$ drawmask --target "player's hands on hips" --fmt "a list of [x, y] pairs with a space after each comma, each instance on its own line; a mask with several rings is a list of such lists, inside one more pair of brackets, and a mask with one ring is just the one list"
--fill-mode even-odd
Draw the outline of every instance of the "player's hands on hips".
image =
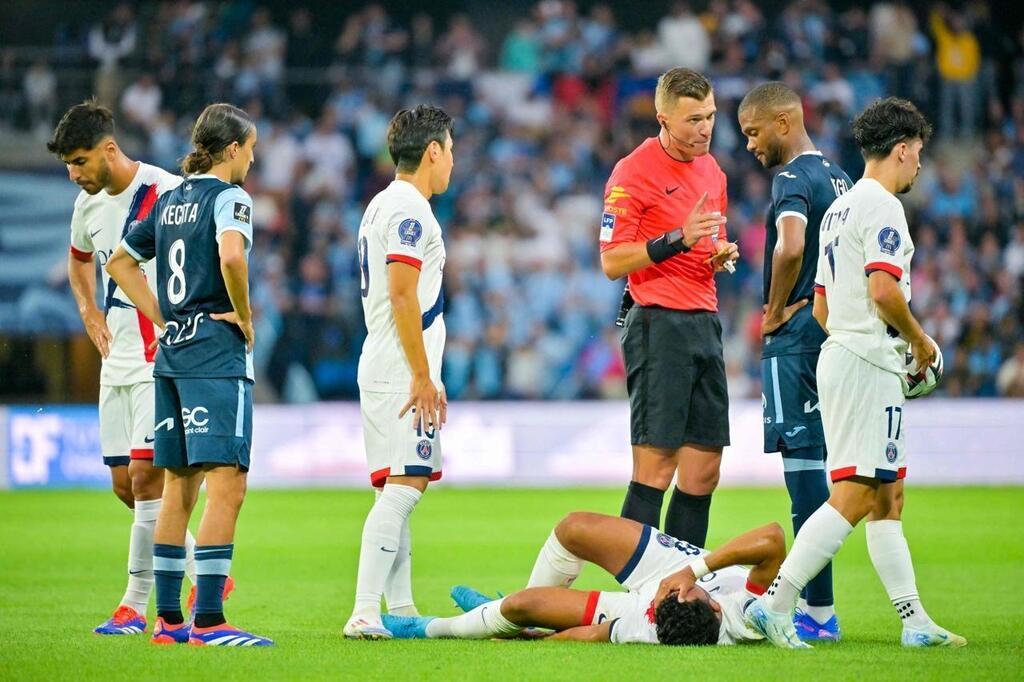
[[922, 333], [920, 338], [910, 341], [910, 349], [915, 361], [915, 374], [926, 368], [935, 358], [936, 354], [934, 341], [928, 335]]
[[418, 377], [414, 375], [410, 387], [410, 397], [408, 401], [399, 413], [399, 418], [403, 418], [409, 410], [413, 408], [413, 429], [419, 431], [433, 431], [440, 428], [442, 423], [441, 416], [442, 410], [447, 411], [442, 406], [442, 396], [428, 376]]
[[660, 583], [654, 601], [655, 608], [662, 603], [665, 598], [674, 593], [680, 601], [690, 590], [693, 587], [697, 580], [692, 570], [687, 566], [681, 570], [663, 579]]
[[224, 321], [234, 324], [241, 330], [246, 340], [246, 346], [247, 352], [252, 352], [255, 341], [255, 334], [253, 324], [251, 318], [247, 320], [241, 320], [235, 311], [223, 313], [211, 313], [210, 318], [215, 320]]
[[719, 212], [704, 212], [703, 208], [708, 196], [706, 191], [698, 201], [682, 226], [683, 238], [685, 245], [691, 248], [701, 239], [718, 233], [720, 226], [726, 224], [726, 217]]
[[794, 303], [785, 307], [781, 314], [776, 315], [769, 312], [767, 305], [763, 306], [764, 313], [762, 318], [761, 331], [762, 336], [766, 336], [773, 333], [790, 320], [797, 311], [808, 304], [808, 299], [802, 299]]
[[726, 264], [736, 262], [739, 258], [738, 242], [716, 241], [717, 253], [708, 258], [705, 262], [713, 265], [715, 272], [721, 272], [729, 270]]
[[86, 331], [91, 340], [104, 359], [110, 356], [110, 344], [113, 338], [106, 322], [105, 315], [98, 308], [93, 308], [84, 314], [83, 321]]

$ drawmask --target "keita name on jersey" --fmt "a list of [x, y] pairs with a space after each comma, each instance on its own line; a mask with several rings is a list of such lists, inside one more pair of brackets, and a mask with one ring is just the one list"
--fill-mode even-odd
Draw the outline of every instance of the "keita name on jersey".
[[199, 207], [199, 203], [172, 204], [163, 208], [160, 220], [161, 224], [170, 225], [180, 225], [187, 222], [190, 223], [195, 221], [198, 215]]

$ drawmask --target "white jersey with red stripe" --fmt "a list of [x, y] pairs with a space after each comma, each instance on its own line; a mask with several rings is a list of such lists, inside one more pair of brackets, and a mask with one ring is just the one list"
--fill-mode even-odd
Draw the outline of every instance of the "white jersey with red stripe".
[[[157, 167], [140, 162], [133, 179], [127, 188], [114, 196], [102, 190], [94, 196], [82, 191], [76, 199], [71, 224], [70, 248], [72, 256], [82, 261], [91, 261], [95, 255], [101, 267], [102, 298], [108, 327], [113, 337], [109, 356], [103, 360], [100, 383], [107, 386], [124, 386], [153, 380], [153, 360], [155, 351], [148, 348], [158, 331], [153, 324], [140, 313], [106, 272], [103, 267], [129, 230], [132, 222], [145, 217], [152, 208], [158, 196], [180, 184], [183, 179]], [[153, 260], [141, 266], [155, 295], [157, 261]]]
[[420, 269], [417, 291], [422, 317], [422, 332], [432, 382], [440, 389], [442, 357], [446, 334], [442, 311], [443, 303], [442, 277], [446, 254], [440, 225], [434, 217], [429, 202], [412, 184], [402, 180], [396, 180], [370, 200], [357, 233], [363, 311], [368, 332], [359, 360], [358, 383], [361, 390], [377, 392], [408, 392], [411, 379], [411, 371], [397, 333], [388, 288], [387, 265], [398, 261]]
[[836, 343], [862, 359], [886, 371], [903, 373], [908, 342], [882, 319], [868, 289], [868, 276], [875, 271], [886, 271], [898, 280], [900, 289], [908, 303], [911, 298], [910, 269], [914, 248], [901, 202], [873, 179], [861, 178], [851, 190], [835, 199], [820, 224], [819, 254], [815, 290], [826, 296], [828, 307], [827, 327], [829, 335], [823, 347]]
[[[627, 592], [596, 592], [591, 594], [598, 595], [587, 620], [594, 624], [612, 621], [609, 637], [613, 643], [641, 643], [658, 644], [653, 603], [661, 580], [651, 580]], [[762, 639], [761, 635], [747, 626], [744, 621], [744, 610], [757, 596], [748, 591], [748, 581], [749, 567], [732, 566], [707, 574], [698, 583], [721, 608], [722, 623], [719, 632], [718, 645], [728, 645]]]

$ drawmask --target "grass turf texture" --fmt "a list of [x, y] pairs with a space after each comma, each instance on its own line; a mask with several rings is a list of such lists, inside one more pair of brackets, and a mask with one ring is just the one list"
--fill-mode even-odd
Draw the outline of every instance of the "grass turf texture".
[[[714, 679], [1020, 679], [1022, 610], [1021, 580], [1024, 489], [910, 489], [904, 519], [925, 606], [939, 623], [969, 638], [969, 647], [959, 650], [903, 650], [898, 646], [899, 623], [870, 564], [861, 527], [856, 530], [836, 560], [837, 600], [845, 641], [808, 652], [783, 652], [764, 644], [725, 648], [688, 649], [547, 642], [344, 641], [339, 633], [351, 609], [361, 525], [373, 495], [368, 491], [251, 491], [241, 515], [233, 572], [239, 585], [226, 610], [232, 622], [277, 640], [276, 649], [215, 650], [150, 646], [147, 636], [99, 637], [90, 631], [111, 613], [123, 591], [130, 516], [108, 492], [24, 492], [0, 494], [0, 679], [137, 679], [201, 676], [205, 679], [309, 679], [314, 678], [405, 679]], [[451, 584], [466, 583], [487, 591], [512, 591], [524, 584], [540, 545], [555, 522], [567, 511], [582, 509], [615, 513], [621, 502], [621, 490], [462, 490], [438, 488], [427, 493], [414, 515], [414, 591], [422, 613], [448, 615], [457, 612], [447, 595]], [[779, 490], [719, 490], [713, 506], [709, 546], [765, 521], [789, 519], [786, 492]], [[589, 566], [577, 583], [584, 588], [614, 588], [613, 580]]]

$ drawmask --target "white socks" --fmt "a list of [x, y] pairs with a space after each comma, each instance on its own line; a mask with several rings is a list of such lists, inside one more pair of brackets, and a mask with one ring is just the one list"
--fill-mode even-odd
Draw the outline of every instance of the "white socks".
[[798, 602], [797, 607], [820, 624], [825, 624], [835, 613], [834, 605], [822, 606], [812, 606], [807, 603], [805, 599], [801, 598]]
[[[162, 499], [134, 501], [134, 521], [131, 527], [128, 564], [129, 577], [127, 587], [121, 603], [130, 607], [145, 616], [154, 583], [153, 560], [154, 530], [162, 503]], [[186, 571], [191, 581], [195, 583], [194, 551], [195, 541], [190, 531], [186, 532]]]
[[802, 590], [838, 552], [853, 527], [834, 507], [827, 503], [822, 505], [805, 522], [797, 535], [791, 550], [781, 567], [779, 573], [766, 593], [765, 602], [768, 609], [781, 613], [788, 613], [793, 610]]
[[556, 536], [556, 532], [552, 531], [539, 553], [526, 587], [570, 587], [582, 571], [583, 561], [564, 548]]
[[481, 605], [466, 613], [455, 617], [433, 619], [426, 625], [426, 636], [432, 638], [485, 639], [495, 637], [508, 637], [513, 636], [521, 632], [522, 628], [506, 619], [501, 613], [501, 605], [505, 599], [499, 599]]
[[932, 624], [919, 599], [911, 556], [902, 528], [902, 522], [898, 520], [880, 520], [866, 523], [866, 534], [868, 550], [874, 567], [902, 621], [903, 626], [918, 629], [924, 629]]
[[367, 517], [364, 526], [362, 537], [353, 616], [373, 620], [380, 619], [380, 601], [400, 550], [402, 529], [423, 493], [407, 485], [386, 484]]
[[[411, 540], [410, 519], [407, 517], [401, 529], [399, 547], [390, 574], [385, 582], [384, 595], [388, 613], [405, 616], [418, 616], [419, 613], [414, 604], [411, 580]], [[378, 500], [383, 491], [378, 488], [375, 492]]]

